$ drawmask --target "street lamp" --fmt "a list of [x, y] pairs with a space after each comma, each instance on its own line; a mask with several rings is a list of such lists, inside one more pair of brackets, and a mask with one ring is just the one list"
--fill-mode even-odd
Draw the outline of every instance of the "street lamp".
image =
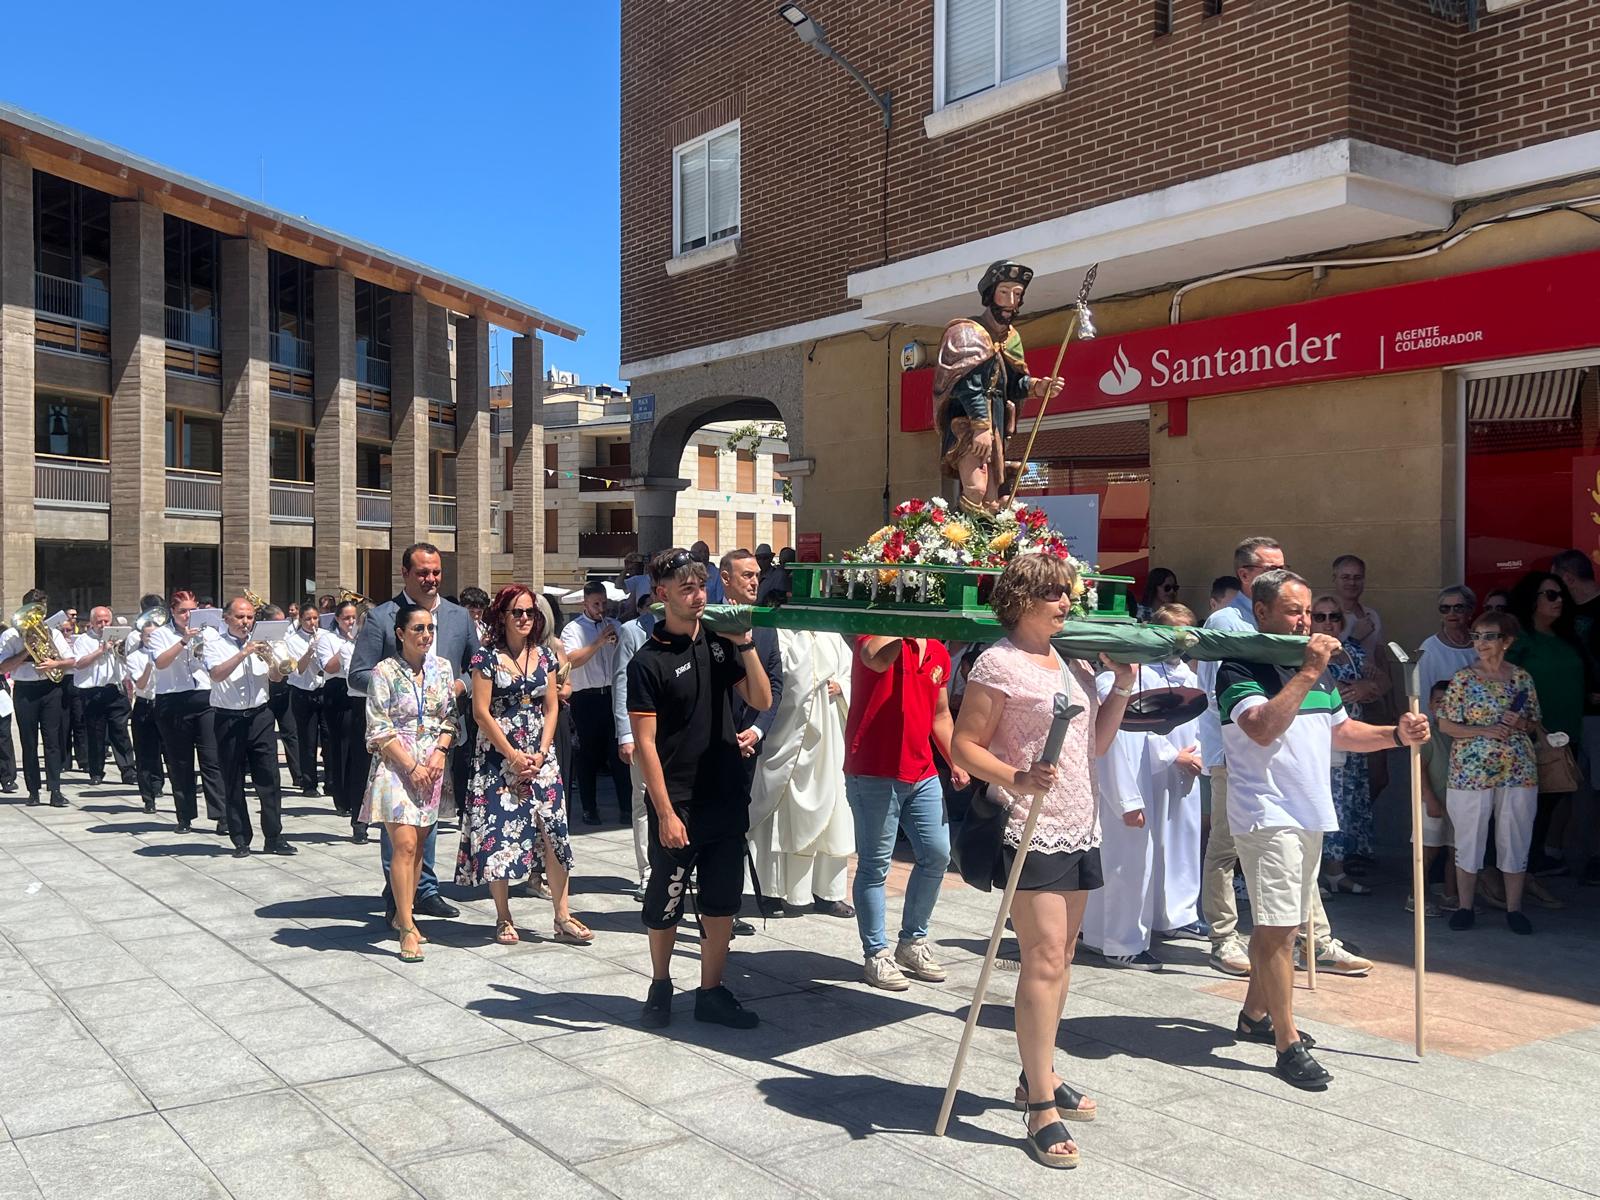
[[792, 27], [799, 38], [823, 55], [839, 64], [869, 95], [881, 111], [883, 125], [886, 130], [892, 126], [892, 93], [887, 89], [881, 93], [873, 88], [858, 69], [828, 43], [824, 28], [795, 3], [784, 3], [779, 6], [779, 15]]

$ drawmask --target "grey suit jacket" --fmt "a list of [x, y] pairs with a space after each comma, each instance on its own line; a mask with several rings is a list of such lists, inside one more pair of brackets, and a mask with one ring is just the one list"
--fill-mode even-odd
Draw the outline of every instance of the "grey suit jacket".
[[631, 744], [634, 740], [627, 708], [627, 680], [628, 666], [633, 656], [648, 639], [656, 624], [655, 614], [643, 611], [635, 619], [623, 624], [619, 638], [613, 676], [613, 711], [615, 730], [619, 745]]
[[[397, 653], [394, 625], [395, 615], [404, 596], [404, 592], [370, 610], [356, 641], [348, 671], [348, 690], [353, 695], [365, 695], [373, 668], [384, 659]], [[448, 662], [458, 678], [466, 678], [468, 663], [479, 646], [476, 625], [470, 613], [464, 608], [441, 598], [434, 614], [436, 625], [434, 653]]]

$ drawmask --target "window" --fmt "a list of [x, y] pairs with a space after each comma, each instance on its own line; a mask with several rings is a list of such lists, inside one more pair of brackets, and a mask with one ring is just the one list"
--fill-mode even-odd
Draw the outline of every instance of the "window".
[[456, 496], [456, 454], [434, 450], [429, 457], [429, 491], [431, 495], [451, 497]]
[[165, 431], [165, 462], [167, 468], [221, 473], [221, 423], [219, 419], [192, 415], [178, 409], [169, 409], [166, 414]]
[[775, 554], [792, 545], [791, 519], [786, 515], [773, 517], [772, 533], [770, 544]]
[[510, 490], [514, 484], [514, 471], [515, 455], [513, 447], [509, 446], [504, 447], [502, 482], [502, 490]]
[[544, 515], [544, 553], [560, 553], [560, 514], [558, 509], [546, 509]]
[[388, 492], [390, 489], [391, 457], [386, 447], [374, 443], [358, 442], [356, 448], [356, 487]]
[[269, 303], [272, 361], [281, 366], [307, 371], [311, 369], [310, 346], [313, 335], [312, 319], [314, 287], [313, 280], [314, 268], [311, 264], [276, 251], [269, 251]]
[[1155, 29], [1156, 36], [1163, 36], [1171, 33], [1174, 25], [1174, 12], [1175, 0], [1156, 0]]
[[272, 479], [287, 482], [310, 482], [312, 477], [310, 469], [312, 460], [311, 435], [302, 429], [291, 427], [272, 427], [270, 435], [269, 449], [270, 461], [269, 470]]
[[220, 236], [217, 232], [166, 214], [164, 221], [165, 261], [165, 302], [168, 307], [192, 313], [214, 314], [220, 265]]
[[756, 519], [754, 513], [736, 513], [736, 530], [735, 541], [738, 548], [753, 550], [756, 543]]
[[508, 509], [502, 509], [501, 515], [502, 523], [501, 539], [499, 548], [502, 553], [511, 553], [514, 545], [514, 512]]
[[354, 284], [354, 311], [357, 346], [358, 372], [365, 360], [375, 360], [387, 363], [390, 358], [390, 291], [359, 278]]
[[718, 557], [720, 536], [718, 525], [718, 515], [716, 511], [700, 510], [698, 514], [697, 527], [697, 540], [704, 542], [710, 550], [713, 560]]
[[789, 461], [788, 453], [775, 452], [772, 456], [773, 472], [772, 490], [774, 496], [781, 498], [785, 495], [786, 478], [779, 472], [779, 468]]
[[736, 236], [740, 228], [740, 131], [738, 121], [675, 148], [673, 157], [675, 253], [680, 255]]
[[35, 450], [37, 454], [102, 460], [106, 459], [104, 420], [105, 399], [97, 397], [82, 397], [53, 394], [39, 394], [36, 398], [35, 431]]
[[936, 68], [940, 76], [938, 93], [942, 104], [949, 104], [1033, 72], [1065, 61], [1065, 0], [940, 0], [936, 23]]
[[736, 490], [741, 493], [754, 493], [756, 489], [756, 462], [755, 455], [751, 452], [738, 450], [736, 460]]
[[[546, 442], [544, 446], [544, 466], [547, 472], [554, 472], [559, 470], [559, 444], [555, 442]], [[508, 463], [512, 460], [508, 456]], [[508, 455], [510, 452], [508, 447]]]
[[34, 175], [34, 238], [36, 271], [49, 278], [40, 284], [39, 306], [50, 313], [101, 326], [109, 324], [110, 230], [110, 198], [106, 194], [35, 170]]
[[719, 456], [715, 447], [702, 445], [698, 449], [698, 468], [697, 487], [703, 491], [716, 491], [719, 486]]

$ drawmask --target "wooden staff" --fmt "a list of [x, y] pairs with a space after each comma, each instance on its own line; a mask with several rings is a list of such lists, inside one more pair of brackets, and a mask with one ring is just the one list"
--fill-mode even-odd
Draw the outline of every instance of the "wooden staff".
[[[944, 1137], [964, 1064], [979, 1017], [998, 950], [1034, 830], [1041, 811], [1044, 794], [1040, 793], [1032, 800], [997, 913], [986, 953], [934, 1131], [936, 1136]], [[1064, 693], [1055, 697], [1052, 729], [1040, 758], [1041, 762], [1054, 763], [1067, 727], [1072, 718], [1083, 711], [1081, 706], [1070, 703]]]
[[[1415, 1050], [1419, 1058], [1425, 1054], [1426, 1026], [1425, 997], [1425, 937], [1426, 885], [1424, 865], [1423, 805], [1421, 795], [1422, 766], [1420, 744], [1409, 747], [1412, 821], [1412, 876], [1414, 955], [1414, 1028]], [[1395, 660], [1405, 666], [1410, 714], [1420, 715], [1420, 690], [1419, 667], [1398, 644], [1391, 642], [1388, 647]]]

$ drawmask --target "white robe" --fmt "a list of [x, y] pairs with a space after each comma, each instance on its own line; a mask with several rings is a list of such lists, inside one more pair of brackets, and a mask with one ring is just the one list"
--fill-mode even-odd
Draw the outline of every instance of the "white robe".
[[[853, 822], [844, 788], [845, 724], [848, 708], [852, 661], [850, 647], [837, 635], [807, 631], [778, 631], [785, 691], [764, 740], [753, 784], [750, 810], [751, 840], [764, 893], [796, 906], [810, 906], [813, 894], [827, 900], [843, 899], [848, 857], [854, 850]], [[839, 683], [841, 695], [829, 697], [829, 680]]]
[[[1102, 869], [1106, 886], [1090, 893], [1083, 926], [1084, 942], [1107, 955], [1134, 955], [1149, 949], [1152, 931], [1176, 929], [1197, 921], [1201, 862], [1201, 813], [1194, 780], [1176, 764], [1179, 753], [1198, 744], [1197, 721], [1184, 724], [1167, 735], [1121, 732], [1099, 762]], [[1153, 663], [1141, 666], [1135, 692], [1170, 686], [1197, 687], [1196, 673], [1186, 664]], [[1122, 814], [1142, 809], [1146, 819], [1143, 828], [1126, 826]], [[1097, 681], [1102, 699], [1111, 687], [1111, 673], [1103, 673]]]

